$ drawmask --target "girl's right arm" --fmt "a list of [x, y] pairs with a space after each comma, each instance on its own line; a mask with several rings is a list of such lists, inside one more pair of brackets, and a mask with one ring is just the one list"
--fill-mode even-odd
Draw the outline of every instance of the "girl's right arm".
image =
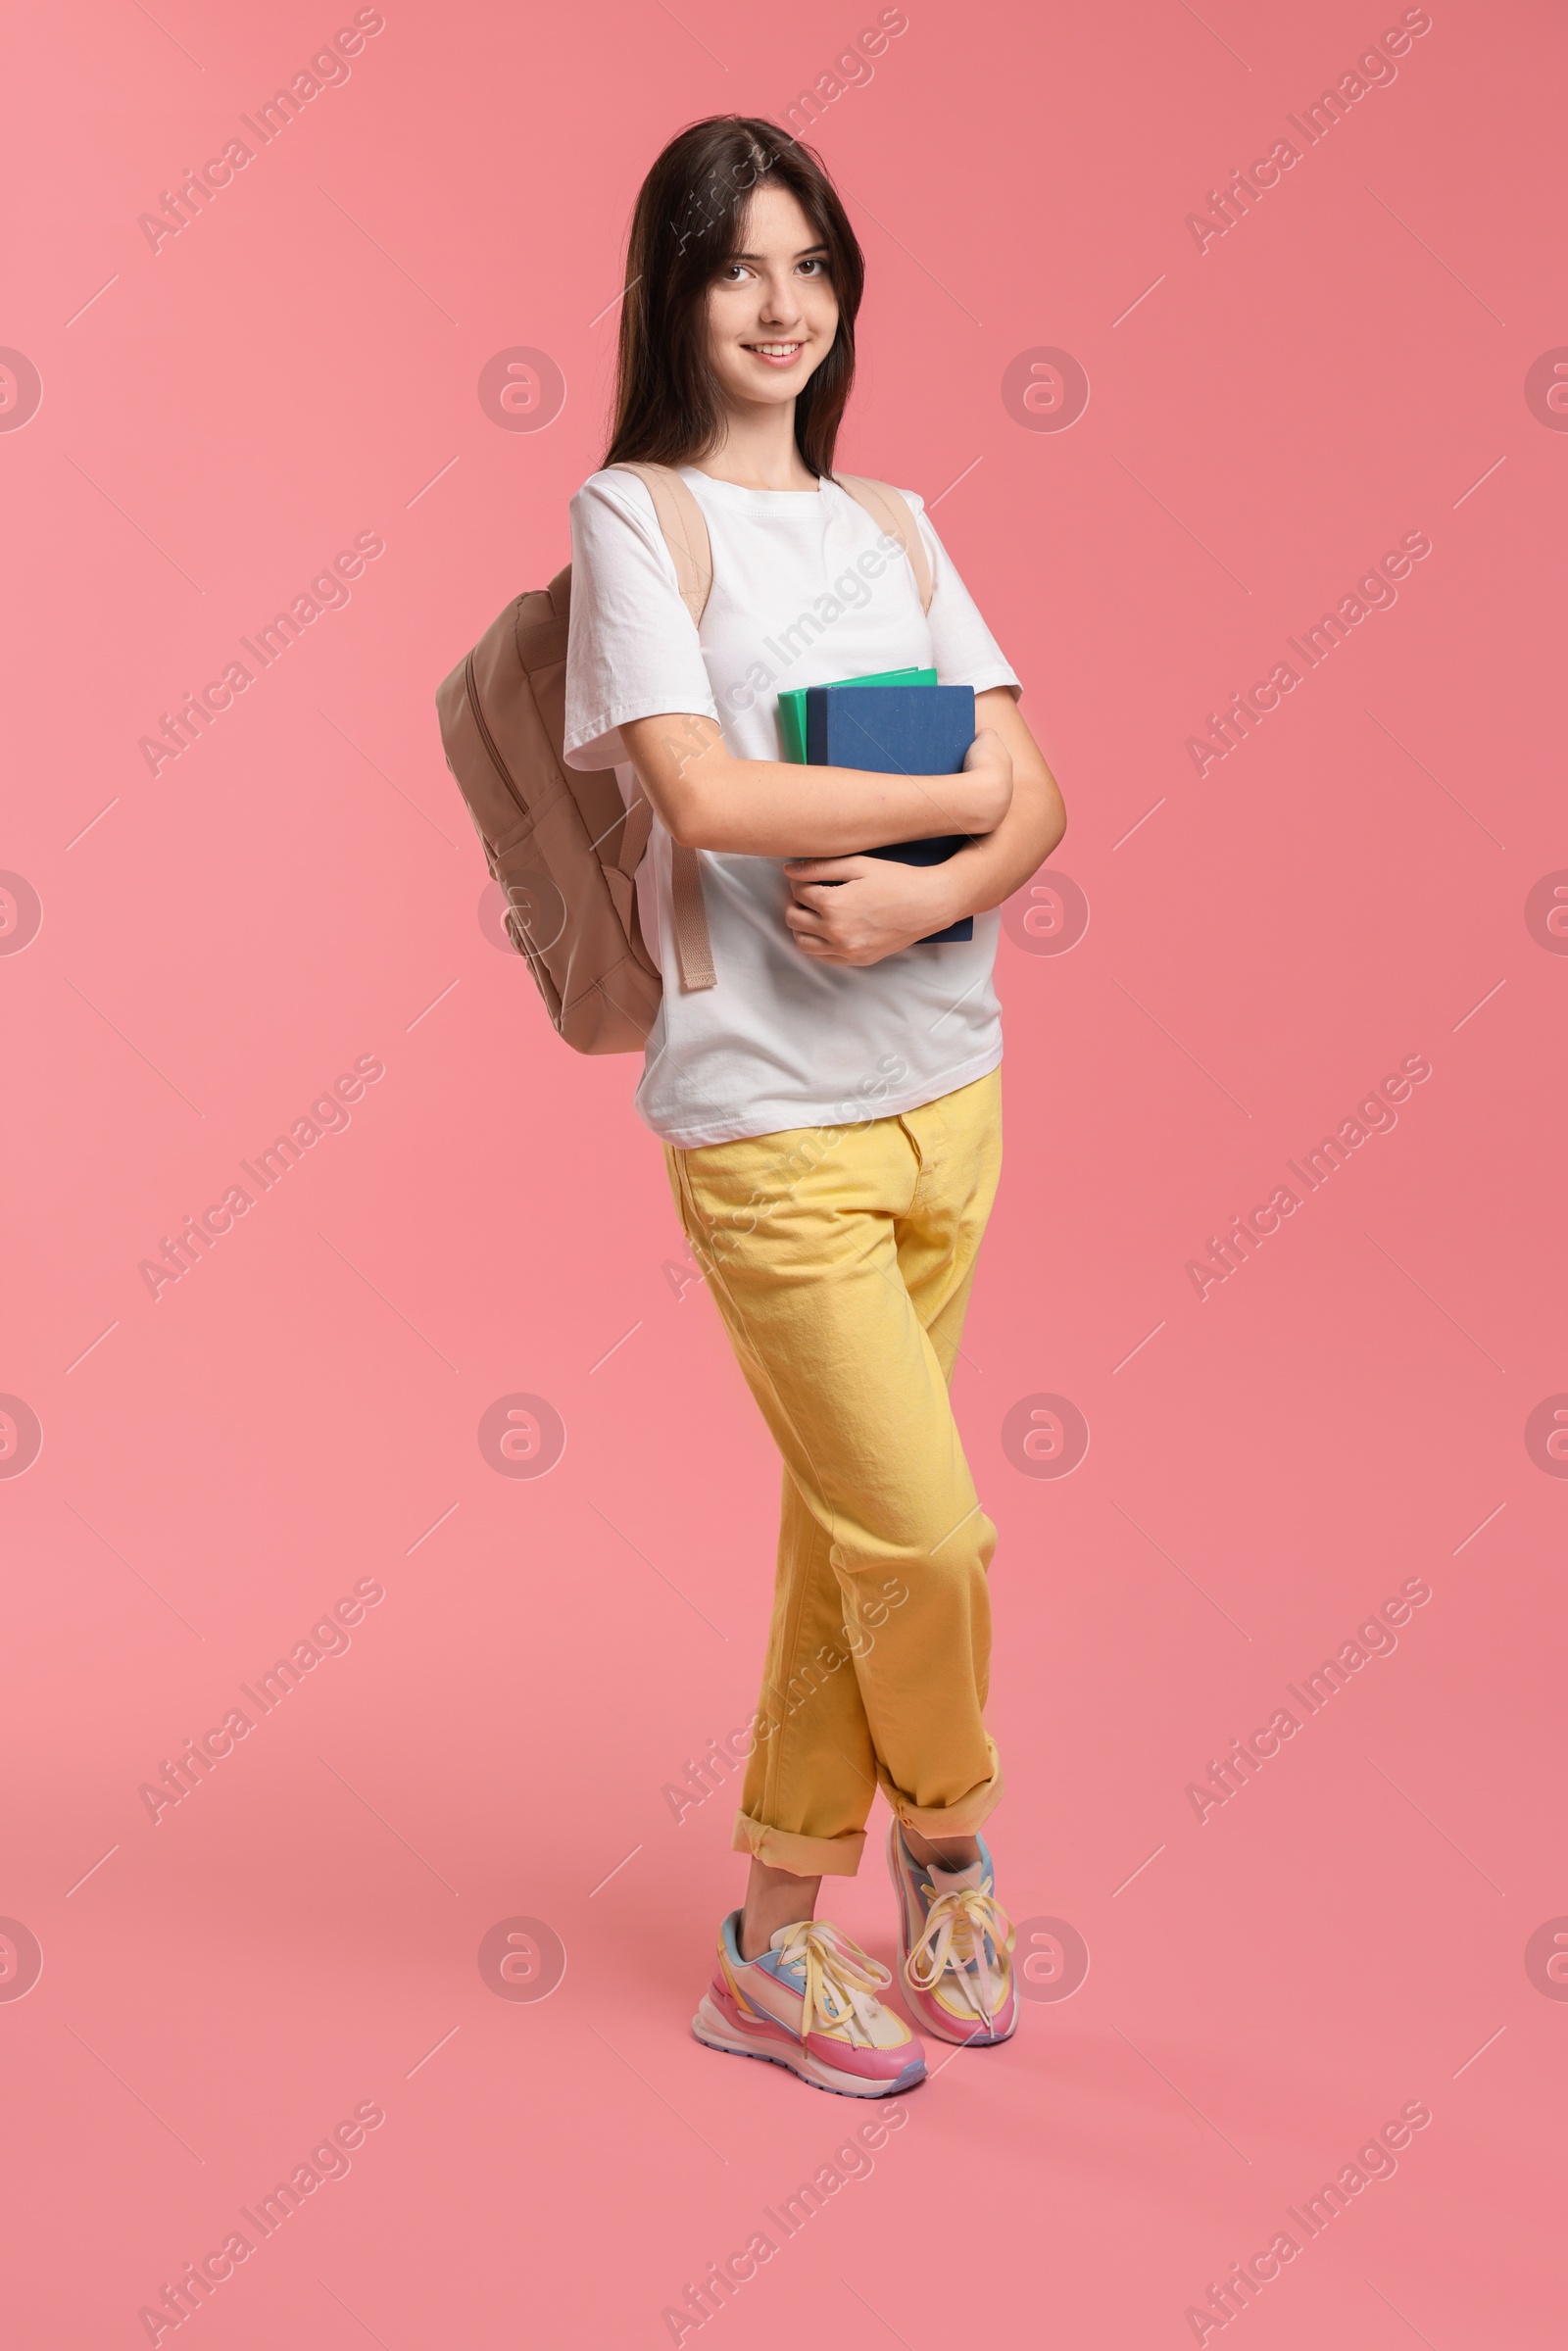
[[1012, 793], [1012, 760], [1001, 735], [991, 728], [979, 731], [958, 774], [910, 776], [734, 758], [715, 719], [693, 713], [670, 713], [621, 723], [620, 735], [657, 815], [677, 844], [696, 849], [779, 857], [848, 856], [898, 842], [954, 834], [987, 836], [1006, 815]]

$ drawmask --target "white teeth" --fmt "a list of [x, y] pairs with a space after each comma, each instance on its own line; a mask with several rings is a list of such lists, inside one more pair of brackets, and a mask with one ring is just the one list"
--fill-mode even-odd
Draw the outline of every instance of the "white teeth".
[[799, 343], [749, 346], [763, 356], [791, 356], [802, 347]]

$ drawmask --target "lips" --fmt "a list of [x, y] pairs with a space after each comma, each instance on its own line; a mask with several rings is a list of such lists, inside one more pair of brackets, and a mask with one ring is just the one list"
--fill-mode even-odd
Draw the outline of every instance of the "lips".
[[774, 367], [783, 367], [793, 364], [805, 346], [799, 341], [779, 343], [759, 343], [742, 346], [754, 356]]

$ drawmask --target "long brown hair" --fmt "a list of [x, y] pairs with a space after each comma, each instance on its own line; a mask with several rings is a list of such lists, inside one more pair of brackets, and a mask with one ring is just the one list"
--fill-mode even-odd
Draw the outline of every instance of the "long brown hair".
[[639, 190], [628, 245], [612, 422], [605, 465], [629, 460], [676, 465], [690, 463], [715, 446], [723, 425], [723, 401], [708, 356], [707, 294], [713, 279], [738, 249], [752, 194], [764, 183], [780, 184], [795, 196], [826, 250], [840, 316], [834, 344], [797, 398], [794, 435], [803, 462], [815, 478], [831, 474], [836, 439], [855, 374], [854, 327], [863, 289], [864, 258], [831, 179], [815, 154], [768, 121], [722, 115], [690, 124], [664, 147]]

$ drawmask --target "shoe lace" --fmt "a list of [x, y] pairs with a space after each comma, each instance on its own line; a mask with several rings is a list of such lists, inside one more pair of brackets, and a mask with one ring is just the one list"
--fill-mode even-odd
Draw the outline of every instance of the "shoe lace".
[[805, 1985], [801, 2029], [803, 2047], [817, 2016], [831, 2029], [847, 2030], [851, 2041], [874, 2045], [874, 2022], [880, 2006], [876, 1993], [892, 1984], [892, 1973], [829, 1924], [808, 1920], [795, 1926], [780, 1948], [781, 1969], [802, 1969]]
[[[1013, 1948], [1016, 1932], [1006, 1912], [991, 1893], [972, 1887], [962, 1887], [932, 1898], [922, 1935], [909, 1951], [904, 1974], [912, 1987], [932, 1992], [951, 1968], [957, 1985], [983, 2025], [989, 2026], [1007, 1994], [1010, 1974], [1006, 1956]], [[924, 1881], [921, 1891], [931, 1897], [935, 1888]]]

